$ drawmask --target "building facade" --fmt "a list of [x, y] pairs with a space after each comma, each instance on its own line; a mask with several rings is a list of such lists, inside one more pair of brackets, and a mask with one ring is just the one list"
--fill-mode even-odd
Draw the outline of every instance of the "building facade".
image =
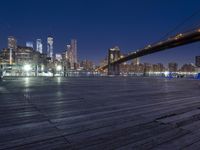
[[168, 64], [169, 73], [170, 72], [177, 72], [178, 70], [178, 64], [174, 62], [172, 62]]
[[195, 59], [195, 63], [196, 67], [200, 67], [200, 56], [196, 56]]
[[29, 64], [33, 64], [33, 55], [34, 51], [33, 48], [30, 47], [18, 46], [17, 51], [16, 49], [14, 60], [15, 60], [15, 64], [20, 65]]
[[77, 63], [78, 63], [77, 56], [77, 40], [73, 39], [72, 38], [71, 43], [70, 45], [67, 45], [67, 54], [70, 66], [70, 69], [76, 69]]
[[43, 52], [43, 47], [42, 40], [41, 39], [37, 39], [36, 42], [36, 51], [42, 54]]
[[34, 49], [34, 45], [33, 42], [28, 41], [27, 43], [26, 41], [26, 47], [29, 47]]
[[8, 49], [16, 50], [17, 48], [17, 41], [15, 37], [11, 36], [9, 36], [8, 39]]
[[53, 37], [49, 36], [47, 39], [47, 57], [51, 58], [52, 60], [53, 58]]

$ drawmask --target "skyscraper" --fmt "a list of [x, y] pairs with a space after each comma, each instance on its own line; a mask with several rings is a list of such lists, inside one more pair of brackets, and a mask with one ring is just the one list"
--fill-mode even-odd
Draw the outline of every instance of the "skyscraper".
[[47, 57], [53, 58], [53, 37], [49, 36], [48, 35], [47, 42]]
[[11, 36], [9, 36], [8, 39], [8, 48], [14, 50], [18, 49], [17, 48], [17, 41], [15, 37]]
[[33, 43], [34, 42], [29, 42], [31, 41], [27, 42], [26, 43], [26, 47], [34, 48]]
[[172, 62], [168, 64], [169, 72], [177, 72], [178, 70], [178, 64], [174, 62]]
[[72, 69], [75, 69], [76, 67], [77, 61], [78, 63], [77, 58], [77, 40], [73, 39], [72, 38], [71, 43], [70, 45], [67, 45], [67, 53], [70, 65], [71, 70]]
[[139, 58], [135, 58], [132, 60], [132, 64], [135, 65], [139, 65], [140, 63], [140, 58], [138, 57]]
[[196, 56], [195, 61], [195, 63], [196, 67], [200, 67], [200, 56]]
[[77, 40], [73, 39], [71, 41], [71, 48], [73, 57], [73, 61], [75, 65], [77, 62]]
[[66, 60], [69, 60], [69, 55], [71, 47], [71, 45], [67, 45], [66, 48], [67, 48], [65, 52], [65, 56]]
[[37, 39], [36, 42], [36, 51], [42, 53], [43, 53], [43, 49], [42, 40], [41, 39]]

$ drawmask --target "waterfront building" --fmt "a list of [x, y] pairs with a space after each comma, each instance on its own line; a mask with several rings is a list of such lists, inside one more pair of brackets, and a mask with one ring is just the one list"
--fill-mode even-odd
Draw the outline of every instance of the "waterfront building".
[[153, 64], [153, 72], [164, 72], [165, 70], [165, 68], [163, 64], [159, 63], [157, 64]]
[[129, 73], [131, 69], [130, 70], [131, 66], [132, 65], [125, 63], [126, 64], [123, 63], [121, 64], [120, 65], [120, 73], [123, 74], [128, 74]]
[[153, 69], [153, 72], [159, 72], [159, 68], [158, 64], [154, 64], [152, 65]]
[[71, 69], [76, 69], [76, 65], [78, 61], [77, 60], [77, 41], [74, 39], [71, 40], [71, 45], [70, 49], [71, 53], [70, 52], [71, 56], [70, 55], [71, 60], [70, 58]]
[[29, 47], [34, 49], [34, 45], [33, 42], [28, 41], [27, 43], [26, 41], [26, 47]]
[[41, 39], [37, 39], [36, 42], [36, 51], [41, 53], [42, 55], [43, 51], [43, 47], [42, 40]]
[[149, 63], [144, 63], [144, 73], [154, 72], [153, 71], [153, 65]]
[[69, 54], [71, 47], [71, 45], [67, 45], [66, 47], [65, 54], [65, 59], [68, 60], [69, 60]]
[[200, 67], [200, 56], [196, 56], [195, 59], [195, 63], [196, 67]]
[[9, 36], [8, 39], [8, 49], [16, 50], [17, 48], [17, 39], [13, 36]]
[[72, 38], [71, 43], [70, 45], [67, 45], [67, 56], [69, 61], [70, 67], [70, 69], [76, 69], [77, 63], [78, 63], [77, 58], [77, 40], [73, 39]]
[[52, 60], [53, 58], [53, 37], [49, 36], [48, 35], [47, 42], [47, 57], [51, 58]]
[[174, 62], [172, 62], [168, 64], [169, 73], [170, 72], [177, 72], [178, 70], [178, 64]]
[[183, 72], [195, 72], [195, 68], [194, 64], [185, 64], [181, 67], [180, 71]]
[[77, 58], [77, 40], [73, 39], [71, 41], [71, 48], [73, 55], [73, 59], [75, 60], [73, 60], [76, 65], [78, 61]]
[[133, 65], [139, 65], [140, 63], [140, 58], [139, 57], [134, 59], [133, 59], [131, 63]]
[[145, 68], [144, 64], [139, 63], [141, 64], [137, 65], [136, 70], [137, 73], [144, 73], [145, 72]]
[[33, 62], [33, 55], [34, 51], [33, 48], [29, 47], [22, 46], [18, 46], [16, 51], [15, 54], [15, 64], [21, 65], [26, 64], [32, 64]]
[[165, 72], [166, 71], [165, 66], [161, 63], [156, 64], [158, 65], [158, 72]]
[[84, 70], [89, 71], [93, 71], [95, 67], [94, 63], [92, 61], [88, 60], [84, 60], [80, 62], [80, 67]]
[[62, 55], [60, 54], [56, 54], [55, 57], [56, 60], [61, 62], [62, 58]]
[[[5, 48], [3, 49], [2, 50], [0, 53], [1, 64], [10, 64], [10, 58], [12, 58], [13, 60], [14, 56], [14, 53], [10, 53], [10, 50], [12, 49]], [[12, 57], [9, 55], [12, 54]]]

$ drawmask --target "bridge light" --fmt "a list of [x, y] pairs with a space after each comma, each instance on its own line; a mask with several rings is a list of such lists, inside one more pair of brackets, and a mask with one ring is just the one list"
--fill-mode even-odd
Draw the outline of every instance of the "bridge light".
[[176, 40], [183, 36], [183, 34], [181, 33], [175, 36], [175, 40]]
[[151, 45], [149, 45], [144, 48], [144, 49], [148, 49], [151, 48]]
[[151, 45], [148, 45], [148, 48], [151, 48]]

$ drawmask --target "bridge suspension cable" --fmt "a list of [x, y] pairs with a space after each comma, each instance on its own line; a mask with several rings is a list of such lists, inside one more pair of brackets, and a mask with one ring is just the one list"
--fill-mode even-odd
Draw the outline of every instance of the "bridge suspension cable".
[[[184, 26], [187, 22], [191, 20], [196, 16], [199, 14], [200, 14], [200, 9], [199, 9], [193, 13], [189, 16], [184, 19], [183, 21], [178, 24], [171, 30], [165, 34], [164, 35], [160, 40], [162, 40], [168, 38], [170, 34], [173, 34], [173, 36], [175, 32], [179, 30], [177, 29], [179, 29]], [[184, 32], [189, 32], [187, 31], [193, 30], [200, 26], [200, 23], [199, 25], [195, 27], [189, 28], [191, 29], [184, 30]], [[189, 26], [191, 27], [191, 25]]]

